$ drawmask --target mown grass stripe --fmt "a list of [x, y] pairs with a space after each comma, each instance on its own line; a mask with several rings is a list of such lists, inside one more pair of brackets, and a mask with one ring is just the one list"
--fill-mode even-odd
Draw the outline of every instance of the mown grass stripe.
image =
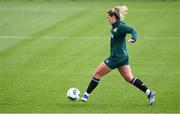
[[31, 43], [32, 42], [34, 42], [40, 38], [39, 36], [41, 36], [41, 34], [46, 33], [51, 31], [60, 24], [60, 25], [65, 22], [68, 21], [69, 18], [73, 18], [78, 19], [74, 17], [82, 16], [83, 14], [82, 12], [78, 12], [73, 15], [67, 16], [65, 19], [61, 20], [58, 22], [52, 25], [47, 28], [45, 28], [42, 30], [37, 32], [33, 35], [29, 36], [31, 37], [27, 39], [23, 39], [17, 43], [8, 48], [5, 48], [7, 49], [1, 51], [0, 53], [1, 57], [4, 57], [10, 54], [11, 54], [11, 52], [19, 49], [19, 48]]

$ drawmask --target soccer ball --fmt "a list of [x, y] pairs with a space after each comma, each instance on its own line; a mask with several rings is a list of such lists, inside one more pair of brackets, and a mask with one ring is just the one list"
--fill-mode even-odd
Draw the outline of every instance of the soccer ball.
[[79, 97], [80, 91], [76, 88], [70, 88], [67, 92], [67, 96], [70, 100], [74, 101], [79, 99]]

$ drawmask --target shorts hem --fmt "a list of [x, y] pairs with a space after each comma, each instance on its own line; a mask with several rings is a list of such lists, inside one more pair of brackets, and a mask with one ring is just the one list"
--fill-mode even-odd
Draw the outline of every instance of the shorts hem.
[[109, 66], [111, 65], [108, 65], [104, 60], [104, 64], [109, 68], [113, 70], [114, 69], [116, 69]]

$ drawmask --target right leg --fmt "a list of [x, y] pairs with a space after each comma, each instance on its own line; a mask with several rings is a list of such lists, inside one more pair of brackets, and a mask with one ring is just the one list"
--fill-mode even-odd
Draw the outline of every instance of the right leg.
[[89, 94], [96, 88], [99, 82], [101, 77], [110, 72], [111, 72], [112, 68], [111, 70], [103, 61], [96, 69], [93, 75], [93, 79], [91, 80], [87, 89], [82, 98], [83, 99], [81, 100], [86, 102], [88, 99]]
[[151, 105], [152, 105], [155, 100], [155, 92], [151, 90], [148, 89], [144, 83], [140, 80], [134, 77], [132, 73], [130, 65], [125, 65], [118, 68], [118, 69], [121, 74], [124, 78], [126, 80], [130, 83], [132, 84], [141, 90], [145, 93], [147, 94], [148, 98], [149, 101]]
[[145, 93], [146, 93], [147, 89], [148, 90], [148, 94], [147, 92], [148, 95], [150, 91], [142, 81], [134, 77], [132, 73], [130, 65], [124, 65], [118, 68], [118, 69], [121, 74], [125, 80], [132, 84], [138, 88]]

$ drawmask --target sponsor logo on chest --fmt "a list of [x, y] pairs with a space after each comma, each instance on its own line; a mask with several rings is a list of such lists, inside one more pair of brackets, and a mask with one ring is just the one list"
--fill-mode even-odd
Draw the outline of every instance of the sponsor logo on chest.
[[117, 32], [117, 27], [112, 30], [115, 32]]
[[117, 28], [118, 27], [114, 28], [112, 33], [111, 34], [111, 39], [113, 39], [115, 31], [116, 32], [117, 32]]

